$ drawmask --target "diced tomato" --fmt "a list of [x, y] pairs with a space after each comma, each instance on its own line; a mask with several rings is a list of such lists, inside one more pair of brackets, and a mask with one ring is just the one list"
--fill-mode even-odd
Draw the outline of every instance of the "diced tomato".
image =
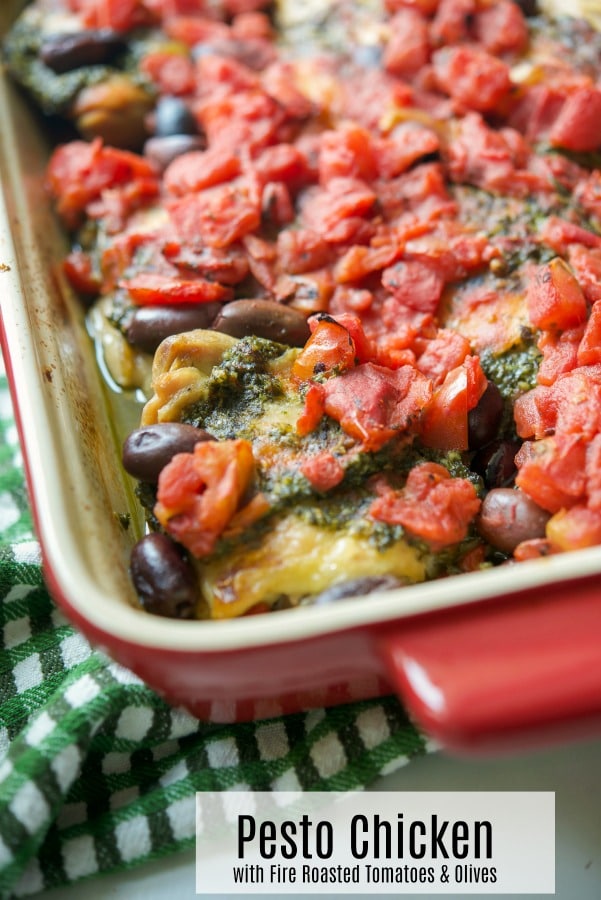
[[416, 73], [429, 61], [430, 49], [428, 25], [423, 16], [417, 11], [409, 8], [405, 8], [396, 13], [389, 21], [390, 35], [384, 51], [383, 60], [383, 65], [386, 70], [399, 77], [407, 77]]
[[205, 247], [194, 249], [177, 241], [170, 241], [162, 246], [163, 256], [174, 266], [184, 272], [192, 272], [206, 278], [210, 281], [218, 282], [225, 285], [236, 285], [245, 278], [249, 271], [249, 266], [246, 254], [241, 247], [234, 245], [224, 249]]
[[518, 398], [514, 405], [514, 415], [518, 435], [523, 438], [535, 437], [542, 438], [556, 431], [566, 433], [574, 433], [586, 435], [589, 440], [601, 425], [601, 387], [588, 372], [586, 367], [579, 367], [568, 373], [560, 375], [550, 387], [539, 386]]
[[346, 283], [361, 280], [371, 273], [376, 272], [395, 261], [402, 250], [398, 245], [390, 244], [377, 247], [358, 245], [352, 246], [337, 263], [335, 267], [335, 276], [338, 283]]
[[431, 395], [431, 383], [412, 366], [404, 366], [394, 371], [368, 362], [357, 366], [341, 375], [328, 380], [324, 386], [325, 396], [325, 412], [338, 421], [345, 432], [360, 442], [365, 450], [375, 451], [394, 437], [416, 427], [419, 418]]
[[347, 329], [330, 316], [324, 315], [319, 318], [315, 329], [294, 363], [292, 369], [293, 376], [300, 380], [308, 380], [318, 375], [344, 371], [354, 366], [356, 354], [354, 343]]
[[589, 249], [577, 244], [569, 246], [569, 263], [579, 282], [589, 303], [593, 304], [601, 299], [601, 248]]
[[322, 134], [319, 161], [319, 180], [322, 185], [327, 185], [331, 179], [340, 178], [351, 178], [369, 181], [376, 176], [376, 165], [370, 132], [362, 127], [352, 124], [347, 124], [335, 130], [327, 130]]
[[212, 3], [211, 0], [169, 0], [167, 5], [164, 0], [143, 0], [145, 6], [152, 11], [157, 19], [166, 19], [178, 15], [197, 15], [211, 19], [221, 16], [221, 10]]
[[548, 522], [546, 528], [547, 538], [562, 551], [576, 550], [601, 544], [601, 512], [591, 509], [579, 504], [567, 509], [559, 510]]
[[98, 198], [90, 201], [87, 206], [85, 212], [90, 219], [101, 220], [105, 232], [110, 235], [117, 235], [126, 228], [128, 219], [135, 211], [148, 205], [156, 199], [158, 192], [158, 181], [153, 178], [137, 178], [122, 185], [105, 189]]
[[332, 178], [325, 189], [311, 188], [302, 200], [301, 218], [305, 226], [321, 235], [326, 240], [333, 243], [350, 241], [357, 228], [356, 219], [360, 222], [371, 213], [377, 198], [373, 190], [361, 180], [350, 178]]
[[261, 90], [255, 88], [230, 92], [220, 98], [217, 92], [214, 98], [201, 102], [197, 109], [196, 113], [207, 136], [209, 147], [220, 148], [230, 154], [241, 147], [250, 158], [255, 158], [265, 147], [282, 142], [281, 129], [286, 119], [285, 111], [278, 103]]
[[435, 337], [420, 342], [420, 346], [426, 345], [424, 350], [417, 357], [416, 366], [421, 372], [432, 380], [434, 385], [438, 385], [442, 383], [449, 372], [453, 369], [461, 365], [470, 353], [470, 345], [468, 340], [456, 331], [449, 329], [438, 329]]
[[252, 186], [244, 179], [239, 180], [191, 194], [167, 203], [168, 212], [179, 237], [193, 246], [198, 246], [199, 242], [218, 248], [227, 247], [258, 228], [261, 220], [261, 211], [260, 200]]
[[195, 90], [196, 82], [196, 76], [194, 64], [190, 58], [179, 53], [160, 51], [156, 50], [143, 56], [139, 65], [142, 72], [150, 78], [160, 94], [168, 94], [178, 96], [190, 94]]
[[543, 359], [539, 365], [537, 376], [538, 383], [542, 385], [552, 385], [559, 376], [571, 371], [578, 365], [578, 350], [584, 331], [584, 325], [558, 332], [554, 331], [543, 332], [537, 344], [543, 355]]
[[584, 152], [597, 150], [601, 144], [601, 90], [594, 87], [582, 87], [569, 94], [551, 129], [549, 137], [551, 145], [574, 151]]
[[592, 509], [601, 513], [601, 435], [596, 435], [588, 444], [586, 450], [586, 461], [585, 468], [587, 505]]
[[145, 5], [138, 0], [70, 0], [74, 6], [80, 13], [82, 18], [82, 23], [87, 29], [98, 28], [110, 28], [120, 31], [126, 32], [134, 28], [152, 23], [152, 17]]
[[173, 40], [191, 47], [196, 44], [210, 42], [214, 40], [227, 39], [229, 35], [229, 28], [223, 23], [205, 16], [201, 16], [182, 13], [183, 14], [166, 16], [163, 22], [163, 29], [167, 36]]
[[252, 169], [262, 183], [273, 182], [283, 182], [294, 192], [311, 180], [311, 173], [305, 156], [295, 145], [282, 143], [265, 149], [253, 162]]
[[257, 11], [244, 11], [236, 14], [231, 24], [232, 35], [237, 38], [246, 39], [251, 38], [262, 39], [269, 41], [274, 41], [275, 37], [274, 30], [268, 15], [265, 13]]
[[525, 49], [528, 43], [528, 27], [522, 12], [517, 4], [508, 0], [496, 0], [496, 2], [477, 11], [474, 22], [474, 30], [476, 39], [481, 42], [490, 53], [496, 54], [509, 52], [514, 53], [520, 53]]
[[202, 278], [186, 279], [149, 272], [142, 272], [132, 277], [121, 281], [120, 286], [127, 291], [134, 304], [143, 305], [189, 304], [206, 303], [231, 299], [233, 295], [231, 289], [216, 282], [212, 282]]
[[198, 443], [193, 452], [176, 454], [161, 472], [158, 483], [157, 496], [154, 513], [163, 527], [195, 556], [203, 557], [211, 553], [217, 541], [238, 510], [242, 500], [251, 485], [255, 470], [252, 446], [248, 441], [239, 440], [210, 441]]
[[301, 473], [308, 479], [314, 489], [319, 492], [326, 492], [337, 486], [344, 479], [344, 469], [339, 460], [332, 453], [324, 451], [318, 455], [307, 458], [302, 464], [300, 468]]
[[449, 174], [453, 181], [471, 184], [493, 192], [499, 192], [514, 196], [525, 196], [547, 184], [546, 177], [542, 183], [539, 176], [519, 168], [523, 161], [515, 158], [515, 146], [513, 140], [509, 139], [510, 128], [502, 131], [491, 129], [477, 113], [469, 113], [455, 124], [452, 131], [452, 137], [447, 150]]
[[432, 45], [437, 46], [462, 42], [471, 39], [470, 29], [476, 10], [476, 0], [440, 0], [430, 30]]
[[[372, 342], [365, 333], [361, 319], [356, 315], [347, 311], [336, 314], [333, 318], [348, 331], [353, 341], [356, 359], [360, 363], [372, 361], [376, 350]], [[309, 325], [312, 331], [314, 331], [319, 321], [319, 316], [314, 316], [309, 319]]]
[[553, 125], [565, 101], [566, 92], [555, 85], [539, 84], [521, 85], [520, 94], [515, 103], [508, 118], [508, 125], [516, 129], [531, 142], [546, 140]]
[[516, 485], [522, 489], [542, 508], [552, 513], [579, 503], [585, 494], [586, 481], [585, 476], [586, 442], [578, 435], [557, 436], [523, 444], [515, 459], [518, 470]]
[[574, 201], [587, 213], [601, 222], [601, 171], [596, 168], [581, 179], [574, 189]]
[[549, 388], [541, 385], [517, 397], [514, 403], [514, 418], [518, 436], [522, 438], [542, 438], [554, 432], [555, 428], [557, 411], [553, 396]]
[[60, 146], [53, 152], [47, 170], [47, 182], [52, 195], [57, 201], [57, 210], [69, 228], [77, 227], [89, 203], [99, 198], [104, 190], [140, 179], [153, 185], [155, 194], [158, 189], [158, 181], [155, 171], [147, 160], [129, 151], [103, 146], [101, 139], [97, 138], [93, 142], [74, 141]]
[[575, 244], [587, 247], [601, 247], [601, 236], [578, 225], [556, 216], [551, 216], [544, 221], [540, 234], [541, 240], [552, 248], [559, 254], [563, 256], [567, 254], [571, 245]]
[[297, 421], [296, 426], [297, 435], [304, 436], [312, 432], [318, 425], [325, 413], [325, 391], [322, 384], [314, 382], [310, 383], [306, 393], [303, 411]]
[[369, 511], [372, 518], [392, 524], [400, 524], [413, 535], [427, 542], [434, 551], [459, 542], [465, 538], [470, 524], [480, 509], [480, 502], [473, 484], [464, 478], [453, 478], [443, 466], [433, 463], [424, 463], [412, 468], [402, 491], [385, 490], [372, 504]]
[[587, 441], [592, 439], [596, 434], [601, 432], [601, 386], [591, 382], [581, 369], [577, 368], [572, 372], [559, 378], [551, 390], [556, 396], [557, 409], [556, 430], [557, 434], [574, 434], [583, 436]]
[[63, 270], [69, 282], [77, 293], [85, 297], [94, 297], [98, 295], [101, 287], [101, 279], [98, 273], [94, 269], [92, 260], [89, 254], [79, 250], [73, 250], [68, 254], [63, 263]]
[[239, 156], [236, 152], [227, 153], [221, 148], [210, 148], [205, 151], [191, 151], [180, 155], [171, 162], [165, 171], [163, 178], [163, 183], [167, 192], [176, 196], [181, 196], [226, 182], [236, 177], [241, 172], [241, 164]]
[[528, 286], [527, 299], [529, 318], [534, 328], [547, 329], [565, 329], [575, 327], [586, 320], [587, 308], [585, 296], [578, 282], [565, 263], [561, 258], [557, 257], [548, 264], [539, 267]]
[[292, 274], [298, 274], [315, 270], [327, 264], [331, 260], [332, 252], [330, 245], [320, 236], [314, 232], [307, 229], [295, 229], [282, 230], [278, 235], [277, 242], [277, 251], [279, 264], [282, 271]]
[[224, 8], [228, 16], [233, 17], [246, 13], [257, 12], [268, 8], [270, 4], [270, 0], [222, 0]]
[[395, 128], [390, 135], [373, 143], [379, 178], [387, 179], [395, 177], [403, 173], [419, 159], [428, 155], [438, 152], [440, 145], [440, 139], [434, 130], [414, 123], [406, 123]]
[[422, 163], [404, 174], [386, 181], [375, 183], [378, 199], [386, 219], [391, 220], [408, 209], [416, 215], [411, 221], [410, 227], [422, 233], [432, 228], [431, 220], [435, 220], [446, 214], [452, 214], [457, 208], [447, 189], [442, 168], [439, 163]]
[[377, 68], [370, 68], [367, 76], [364, 67], [357, 66], [349, 71], [339, 83], [341, 95], [339, 106], [345, 119], [355, 122], [375, 133], [381, 131], [383, 110], [394, 117], [396, 109], [413, 105], [414, 92], [410, 85], [403, 80]]
[[577, 353], [578, 365], [593, 365], [601, 362], [601, 303], [597, 302], [593, 306], [583, 335]]
[[447, 47], [433, 54], [433, 62], [439, 88], [468, 109], [480, 112], [491, 112], [499, 107], [511, 90], [511, 81], [508, 67], [504, 62], [487, 52], [476, 47], [467, 46]]
[[402, 306], [432, 315], [436, 312], [445, 282], [439, 270], [425, 261], [415, 260], [401, 260], [391, 267], [384, 270], [382, 274], [382, 284], [386, 290], [390, 291]]
[[102, 277], [102, 289], [105, 294], [116, 288], [118, 282], [133, 262], [139, 249], [144, 247], [144, 254], [146, 265], [151, 267], [153, 271], [167, 273], [171, 271], [169, 266], [161, 253], [160, 244], [151, 233], [132, 231], [115, 236], [103, 251], [100, 258], [100, 266]]
[[514, 551], [513, 555], [513, 559], [518, 562], [526, 561], [528, 560], [545, 558], [559, 552], [559, 548], [555, 547], [547, 538], [535, 538], [520, 542]]
[[406, 8], [414, 9], [421, 13], [425, 16], [429, 16], [433, 15], [437, 8], [439, 0], [385, 0], [384, 6], [389, 13], [394, 13]]
[[443, 450], [467, 450], [469, 446], [468, 435], [468, 414], [477, 404], [487, 387], [487, 381], [477, 357], [468, 356], [462, 364], [449, 372], [440, 386], [435, 389], [430, 402], [424, 411], [420, 429], [421, 439], [425, 446]]

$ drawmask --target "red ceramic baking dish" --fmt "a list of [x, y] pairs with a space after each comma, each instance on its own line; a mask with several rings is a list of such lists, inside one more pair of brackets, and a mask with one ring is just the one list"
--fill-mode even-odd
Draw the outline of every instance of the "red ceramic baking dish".
[[396, 692], [421, 728], [449, 749], [472, 752], [508, 748], [601, 730], [601, 547], [451, 578], [330, 606], [224, 622], [177, 621], [155, 617], [136, 608], [128, 573], [128, 555], [143, 526], [130, 483], [120, 464], [120, 442], [127, 429], [137, 424], [132, 406], [106, 388], [85, 325], [84, 311], [61, 277], [59, 264], [67, 244], [45, 197], [43, 180], [48, 148], [29, 110], [4, 79], [0, 85], [0, 176], [0, 292], [2, 315], [2, 345], [20, 432], [32, 504], [49, 588], [65, 613], [92, 642], [133, 671], [174, 704], [183, 705], [200, 717], [222, 722], [254, 718]]

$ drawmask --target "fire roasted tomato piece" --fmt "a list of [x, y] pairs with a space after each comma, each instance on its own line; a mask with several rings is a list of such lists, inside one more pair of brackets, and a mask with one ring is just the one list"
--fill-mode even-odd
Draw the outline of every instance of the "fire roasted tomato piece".
[[71, 0], [71, 7], [80, 12], [83, 24], [88, 28], [110, 27], [116, 30], [126, 32], [136, 27], [151, 24], [153, 19], [149, 9], [141, 0]]
[[241, 168], [239, 156], [234, 153], [225, 153], [221, 147], [216, 150], [192, 151], [178, 156], [167, 168], [164, 174], [163, 182], [167, 191], [176, 196], [181, 196], [190, 192], [199, 191], [226, 182], [239, 175]]
[[586, 299], [579, 283], [561, 258], [557, 257], [548, 264], [540, 267], [528, 287], [527, 301], [530, 320], [535, 327], [543, 329], [564, 329], [573, 327], [585, 321], [587, 314]]
[[445, 48], [436, 52], [433, 57], [434, 67], [440, 88], [450, 94], [453, 98], [470, 109], [480, 112], [491, 112], [506, 98], [511, 89], [511, 83], [508, 66], [490, 53], [476, 47], [461, 46], [452, 48]]
[[551, 129], [550, 136], [550, 142], [554, 145], [570, 150], [583, 152], [597, 150], [601, 144], [601, 90], [593, 87], [582, 87], [569, 95]]
[[561, 435], [524, 443], [515, 460], [519, 470], [515, 483], [541, 507], [552, 513], [575, 505], [584, 497], [586, 482], [585, 472], [586, 444], [581, 435]]
[[320, 492], [325, 492], [337, 486], [344, 479], [344, 469], [339, 460], [331, 453], [325, 451], [317, 455], [309, 458], [301, 464], [300, 470], [304, 476], [308, 479], [314, 489]]
[[228, 247], [247, 234], [258, 228], [261, 218], [260, 199], [253, 185], [244, 180], [228, 183], [190, 194], [168, 203], [168, 210], [179, 237], [193, 246], [202, 241], [211, 247]]
[[217, 283], [202, 278], [190, 279], [185, 279], [151, 272], [138, 274], [129, 279], [123, 280], [120, 284], [127, 292], [134, 303], [140, 305], [155, 305], [192, 303], [208, 303], [232, 299], [232, 290]]
[[589, 508], [580, 504], [567, 509], [561, 509], [548, 521], [546, 529], [547, 536], [553, 545], [563, 551], [579, 549], [597, 545], [601, 543], [601, 512]]
[[479, 511], [480, 502], [473, 484], [464, 478], [453, 478], [443, 466], [433, 463], [424, 463], [412, 469], [402, 490], [396, 491], [386, 485], [382, 489], [382, 494], [371, 504], [370, 513], [373, 518], [392, 524], [400, 524], [413, 535], [425, 541], [434, 549], [440, 549], [458, 542], [466, 537], [470, 523]]
[[442, 450], [467, 450], [469, 445], [468, 438], [468, 414], [476, 405], [486, 389], [487, 381], [477, 357], [468, 356], [462, 364], [449, 372], [440, 386], [435, 390], [431, 401], [425, 409], [421, 425], [421, 440], [426, 446]]
[[329, 380], [324, 386], [325, 399], [324, 406], [326, 414], [338, 421], [345, 432], [362, 443], [363, 449], [372, 451], [380, 448], [395, 436], [415, 427], [419, 418], [431, 395], [431, 383], [412, 366], [406, 365], [394, 371], [371, 363], [365, 363]]
[[99, 198], [104, 190], [140, 180], [149, 181], [155, 186], [155, 194], [158, 190], [158, 180], [154, 170], [148, 161], [131, 152], [104, 146], [99, 137], [90, 143], [74, 141], [57, 148], [52, 155], [47, 170], [47, 182], [51, 193], [57, 202], [57, 209], [68, 228], [74, 228], [79, 224], [88, 204]]
[[320, 316], [311, 336], [293, 365], [293, 376], [301, 380], [308, 380], [317, 375], [343, 371], [355, 365], [355, 346], [348, 329], [329, 316]]
[[243, 499], [253, 481], [255, 469], [252, 447], [249, 442], [239, 439], [219, 442], [209, 441], [197, 444], [193, 452], [176, 454], [160, 474], [154, 513], [163, 527], [195, 556], [202, 557], [212, 552], [219, 537], [231, 524], [237, 513], [244, 513], [244, 507], [240, 510]]

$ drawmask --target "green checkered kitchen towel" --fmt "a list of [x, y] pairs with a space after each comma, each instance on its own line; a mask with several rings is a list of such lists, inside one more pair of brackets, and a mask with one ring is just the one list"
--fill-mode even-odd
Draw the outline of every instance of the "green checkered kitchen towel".
[[138, 678], [91, 647], [65, 620], [54, 606], [44, 586], [39, 563], [39, 548], [32, 529], [9, 393], [4, 376], [0, 373], [0, 764], [0, 898], [24, 896], [101, 873], [123, 870], [195, 844], [195, 792], [206, 790], [344, 790], [364, 788], [379, 775], [392, 771], [427, 748], [394, 697], [233, 726], [201, 723], [182, 710], [170, 708]]

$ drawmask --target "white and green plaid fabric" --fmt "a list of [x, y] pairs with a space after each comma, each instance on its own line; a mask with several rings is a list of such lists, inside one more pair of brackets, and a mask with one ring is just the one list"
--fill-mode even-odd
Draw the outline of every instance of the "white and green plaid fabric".
[[235, 726], [203, 724], [182, 710], [171, 708], [132, 674], [93, 649], [64, 619], [45, 590], [23, 479], [19, 449], [6, 380], [0, 378], [0, 898], [24, 896], [81, 879], [132, 867], [193, 845], [195, 836], [194, 792], [235, 789], [272, 790], [344, 790], [361, 788], [425, 750], [425, 744], [393, 697]]

